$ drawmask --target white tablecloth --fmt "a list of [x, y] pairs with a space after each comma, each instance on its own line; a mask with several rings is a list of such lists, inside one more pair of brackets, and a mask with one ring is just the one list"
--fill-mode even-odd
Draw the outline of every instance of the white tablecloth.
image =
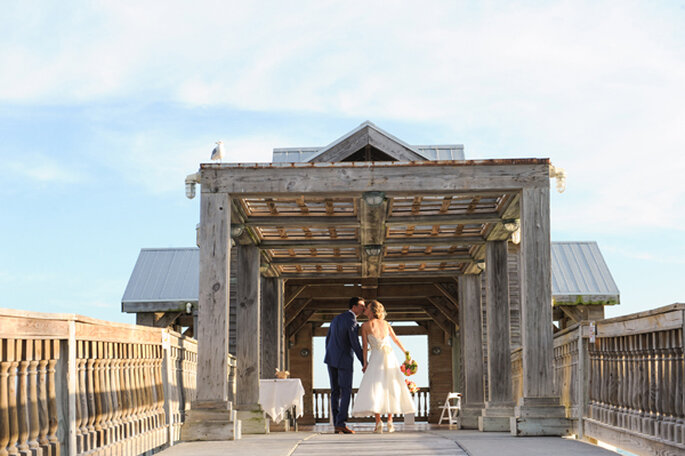
[[259, 402], [263, 409], [271, 418], [275, 423], [279, 423], [285, 416], [286, 411], [294, 406], [297, 417], [302, 416], [303, 412], [303, 397], [305, 392], [301, 382], [298, 378], [291, 379], [260, 379]]

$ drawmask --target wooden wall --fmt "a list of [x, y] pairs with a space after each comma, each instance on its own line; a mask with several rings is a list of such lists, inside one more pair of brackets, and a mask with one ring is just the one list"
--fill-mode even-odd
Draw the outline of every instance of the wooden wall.
[[305, 391], [305, 395], [303, 416], [297, 420], [299, 424], [314, 424], [315, 420], [313, 412], [313, 328], [312, 324], [305, 324], [295, 335], [290, 338], [292, 345], [288, 350], [289, 360], [289, 370], [292, 378], [300, 378]]
[[[452, 373], [452, 347], [446, 342], [450, 339], [441, 328], [436, 324], [431, 322], [427, 322], [428, 334], [428, 361], [430, 397], [430, 408], [429, 423], [438, 423], [441, 410], [437, 407], [443, 405], [448, 393], [452, 391], [453, 386]], [[438, 354], [433, 352], [437, 350], [441, 352]], [[426, 366], [419, 366], [420, 369]]]

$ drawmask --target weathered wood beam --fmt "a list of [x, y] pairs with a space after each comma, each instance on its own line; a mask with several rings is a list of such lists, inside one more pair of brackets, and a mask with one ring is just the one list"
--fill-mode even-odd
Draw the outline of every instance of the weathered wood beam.
[[286, 286], [285, 289], [286, 290], [284, 302], [284, 306], [286, 307], [295, 299], [302, 293], [306, 290], [308, 285], [304, 285], [300, 286], [291, 291], [288, 289], [291, 287]]
[[[395, 246], [436, 246], [443, 245], [447, 246], [458, 245], [470, 246], [471, 245], [481, 245], [485, 243], [485, 239], [479, 236], [440, 236], [438, 237], [421, 237], [385, 238], [384, 245]], [[354, 248], [360, 246], [360, 242], [353, 239], [302, 239], [298, 240], [266, 240], [261, 242], [258, 246], [261, 250], [300, 248]]]
[[[456, 295], [456, 286], [452, 285], [454, 286], [448, 288], [448, 284], [437, 283], [433, 283], [433, 286], [440, 292], [442, 296], [449, 300], [455, 308], [458, 308], [458, 301]], [[452, 290], [448, 289], [452, 287]]]
[[289, 226], [302, 227], [320, 227], [337, 226], [335, 227], [351, 226], [355, 227], [359, 225], [357, 218], [352, 216], [315, 216], [293, 215], [285, 216], [251, 216], [245, 221], [246, 226], [253, 227], [285, 227]]
[[[340, 163], [329, 166], [314, 166], [310, 163], [299, 166], [289, 166], [257, 165], [251, 166], [224, 164], [201, 164], [202, 193], [225, 192], [243, 196], [271, 194], [275, 196], [282, 194], [310, 194], [333, 195], [342, 193], [349, 195], [350, 189], [360, 189], [390, 193], [413, 195], [420, 193], [447, 194], [460, 191], [475, 192], [482, 190], [510, 190], [525, 187], [549, 186], [549, 159], [520, 159], [516, 160], [492, 160], [422, 163], [378, 163], [362, 166], [352, 163]], [[306, 169], [307, 178], [303, 180], [303, 169]]]
[[228, 194], [221, 193], [202, 193], [200, 205], [200, 248], [198, 324], [195, 331], [199, 346], [204, 347], [198, 351], [197, 376], [197, 401], [201, 403], [209, 403], [228, 406], [228, 381], [226, 373], [228, 369], [229, 340], [230, 250], [231, 201]]
[[[502, 212], [502, 220], [511, 220], [520, 218], [520, 199], [521, 195], [518, 191], [509, 201], [506, 207], [501, 208]], [[487, 240], [508, 240], [512, 233], [506, 230], [503, 223], [500, 223], [493, 226], [493, 228], [486, 236]]]
[[[413, 297], [436, 296], [440, 295], [439, 291], [434, 288], [432, 283], [407, 285], [401, 284], [381, 284], [377, 285], [377, 299], [382, 300], [391, 297]], [[359, 296], [362, 292], [362, 286], [358, 285], [350, 286], [333, 284], [329, 285], [312, 285], [306, 288], [299, 296], [317, 299], [348, 299], [352, 296]]]
[[[432, 271], [382, 272], [381, 278], [406, 278], [410, 279], [431, 278], [450, 278], [458, 276], [462, 274], [461, 270], [452, 269], [454, 270]], [[279, 276], [285, 279], [328, 279], [333, 280], [338, 279], [351, 280], [360, 278], [359, 274], [345, 273], [338, 273], [334, 272], [328, 273], [323, 272], [319, 273], [306, 273], [283, 273]]]
[[290, 305], [286, 308], [285, 313], [285, 325], [287, 326], [294, 321], [301, 312], [312, 302], [312, 298], [300, 298], [296, 300]]
[[469, 255], [443, 254], [445, 255], [396, 255], [383, 257], [383, 263], [432, 263], [453, 262], [455, 261], [471, 263], [475, 261], [474, 258]]
[[495, 212], [490, 213], [470, 214], [448, 214], [424, 215], [392, 216], [387, 219], [386, 225], [391, 226], [420, 225], [449, 225], [470, 224], [497, 223], [502, 220], [499, 214]]
[[[427, 333], [426, 329], [421, 326], [413, 326], [393, 325], [393, 329], [396, 335], [401, 336], [426, 335]], [[328, 327], [319, 327], [314, 330], [314, 337], [325, 337], [328, 332]]]
[[313, 309], [304, 309], [287, 327], [287, 337], [291, 337], [297, 333], [307, 322], [314, 313], [316, 311]]
[[259, 251], [254, 245], [241, 245], [237, 247], [238, 253], [236, 303], [236, 324], [237, 328], [236, 353], [239, 362], [237, 368], [237, 396], [236, 401], [239, 409], [246, 406], [253, 406], [259, 402], [259, 384], [261, 360], [260, 340], [261, 328], [261, 303], [260, 299], [261, 279], [259, 271]]
[[342, 257], [308, 256], [306, 257], [276, 257], [272, 259], [272, 264], [277, 265], [295, 265], [324, 264], [360, 264], [361, 260], [355, 257]]
[[[347, 278], [342, 278], [337, 275], [331, 275], [330, 277], [324, 278], [291, 278], [286, 281], [287, 286], [291, 286], [310, 285], [314, 286], [318, 285], [323, 286], [331, 284], [348, 284], [358, 286], [361, 284], [362, 278], [358, 276], [351, 279]], [[405, 278], [383, 277], [378, 279], [379, 286], [386, 285], [405, 284], [403, 285], [416, 284], [422, 285], [431, 284], [435, 282], [448, 282], [449, 280], [444, 277], [436, 276], [437, 277], [425, 276], [414, 276]], [[456, 282], [457, 276], [456, 274], [452, 277]]]
[[553, 397], [553, 382], [554, 378], [553, 361], [552, 307], [551, 272], [550, 219], [550, 206], [549, 181], [547, 187], [524, 188], [521, 201], [521, 339], [523, 351], [523, 397]]
[[479, 236], [438, 236], [425, 238], [415, 237], [402, 237], [404, 238], [390, 237], [385, 239], [385, 245], [396, 245], [425, 246], [448, 245], [477, 245], [485, 243], [485, 239]]
[[[432, 320], [432, 317], [422, 310], [421, 311], [403, 312], [389, 312], [386, 317], [387, 321], [393, 322], [394, 321], [414, 321], [419, 322], [421, 321]], [[340, 313], [340, 311], [330, 312], [320, 312], [316, 311], [309, 319], [309, 321], [331, 322], [334, 317]]]
[[266, 240], [261, 242], [258, 247], [263, 250], [276, 249], [305, 248], [350, 248], [359, 246], [359, 242], [353, 239], [349, 240], [343, 239], [305, 239], [303, 240], [278, 240], [274, 241]]
[[434, 297], [427, 297], [428, 300], [457, 328], [459, 327], [459, 322], [457, 308], [449, 301], [445, 298], [441, 296]]
[[448, 334], [452, 334], [452, 332], [455, 328], [455, 324], [449, 319], [435, 306], [431, 304], [422, 304], [421, 306], [424, 310], [432, 319], [444, 332]]

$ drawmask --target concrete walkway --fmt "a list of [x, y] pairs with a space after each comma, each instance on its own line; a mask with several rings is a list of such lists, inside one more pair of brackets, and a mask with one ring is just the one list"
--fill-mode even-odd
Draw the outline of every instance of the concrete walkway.
[[481, 433], [476, 431], [456, 430], [428, 430], [377, 434], [365, 430], [352, 435], [311, 432], [272, 433], [268, 435], [245, 435], [241, 440], [218, 442], [192, 442], [182, 443], [161, 452], [162, 456], [192, 455], [203, 456], [216, 456], [229, 454], [237, 456], [361, 456], [365, 455], [382, 456], [421, 456], [425, 455], [492, 456], [520, 455], [531, 456], [615, 456], [616, 453], [580, 441], [551, 437], [513, 437], [507, 433]]

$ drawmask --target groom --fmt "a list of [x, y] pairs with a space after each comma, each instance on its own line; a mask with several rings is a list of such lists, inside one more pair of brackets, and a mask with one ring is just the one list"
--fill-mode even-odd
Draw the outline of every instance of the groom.
[[352, 386], [353, 374], [353, 352], [363, 364], [363, 353], [359, 342], [357, 317], [363, 313], [365, 306], [364, 298], [354, 297], [349, 300], [349, 310], [337, 315], [331, 322], [326, 339], [326, 352], [324, 361], [328, 366], [331, 389], [332, 416], [334, 420], [335, 433], [355, 434], [355, 432], [346, 426]]

